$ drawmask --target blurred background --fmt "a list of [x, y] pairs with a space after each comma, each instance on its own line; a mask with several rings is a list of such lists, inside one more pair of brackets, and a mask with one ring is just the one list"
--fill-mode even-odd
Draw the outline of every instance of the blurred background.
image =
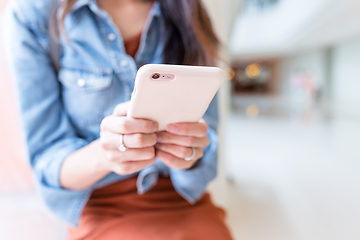
[[[229, 64], [219, 63], [229, 71], [229, 81], [225, 82], [220, 92], [221, 123], [220, 128], [220, 166], [219, 177], [209, 186], [215, 201], [227, 210], [227, 221], [236, 239], [259, 240], [345, 240], [360, 240], [360, 0], [204, 0], [219, 35], [225, 45], [222, 54]], [[0, 124], [0, 239], [8, 240], [29, 239], [40, 240], [65, 239], [67, 226], [46, 210], [34, 192], [19, 123], [15, 97], [4, 59], [3, 48], [0, 48]], [[0, 17], [7, 0], [0, 0]]]

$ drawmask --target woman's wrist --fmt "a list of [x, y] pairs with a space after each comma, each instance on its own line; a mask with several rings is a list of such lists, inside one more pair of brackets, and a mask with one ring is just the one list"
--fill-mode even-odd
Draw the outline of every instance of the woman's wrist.
[[110, 168], [106, 165], [105, 155], [102, 150], [99, 140], [95, 140], [86, 146], [76, 151], [68, 156], [63, 163], [60, 172], [60, 183], [62, 187], [66, 189], [77, 190], [82, 190], [90, 187], [97, 182], [107, 175], [111, 172]]
[[109, 166], [108, 161], [106, 161], [106, 157], [103, 149], [101, 146], [100, 138], [90, 143], [91, 144], [87, 145], [93, 149], [91, 150], [93, 155], [92, 159], [93, 163], [93, 168], [95, 173], [102, 174], [105, 176], [110, 173], [112, 172], [112, 171]]

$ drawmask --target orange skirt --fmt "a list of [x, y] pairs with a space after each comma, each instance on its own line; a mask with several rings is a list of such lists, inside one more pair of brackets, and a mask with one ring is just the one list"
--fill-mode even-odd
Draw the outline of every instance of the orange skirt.
[[194, 205], [190, 204], [179, 195], [173, 188], [170, 178], [159, 177], [159, 180], [156, 186], [148, 192], [142, 195], [137, 195], [136, 184], [136, 176], [113, 184], [93, 192], [92, 195], [84, 209], [82, 217], [78, 228], [71, 228], [69, 234], [68, 240], [147, 240], [200, 240], [204, 239], [209, 240], [228, 240], [232, 239], [231, 235], [224, 222], [225, 216], [225, 212], [213, 204], [208, 193], [203, 196], [201, 200]]

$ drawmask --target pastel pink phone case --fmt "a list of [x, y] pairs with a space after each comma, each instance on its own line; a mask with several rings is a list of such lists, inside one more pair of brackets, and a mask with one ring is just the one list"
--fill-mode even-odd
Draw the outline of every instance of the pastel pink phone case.
[[138, 70], [136, 78], [135, 85], [128, 114], [129, 117], [153, 120], [159, 123], [159, 131], [165, 130], [167, 125], [172, 123], [187, 122], [197, 122], [201, 119], [224, 79], [224, 73], [221, 69], [214, 67], [205, 67], [176, 65], [156, 64], [149, 64], [143, 66]]

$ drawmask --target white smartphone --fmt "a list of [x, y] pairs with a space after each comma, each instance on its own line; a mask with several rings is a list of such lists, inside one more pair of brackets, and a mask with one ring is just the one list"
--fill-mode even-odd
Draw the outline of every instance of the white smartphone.
[[159, 131], [165, 130], [168, 124], [183, 122], [197, 122], [202, 118], [208, 107], [223, 81], [225, 77], [224, 73], [221, 69], [214, 67], [207, 67], [159, 64], [149, 64], [141, 67], [138, 71], [136, 76], [135, 85], [131, 100], [130, 108], [127, 116], [134, 118], [148, 119], [159, 123]]

